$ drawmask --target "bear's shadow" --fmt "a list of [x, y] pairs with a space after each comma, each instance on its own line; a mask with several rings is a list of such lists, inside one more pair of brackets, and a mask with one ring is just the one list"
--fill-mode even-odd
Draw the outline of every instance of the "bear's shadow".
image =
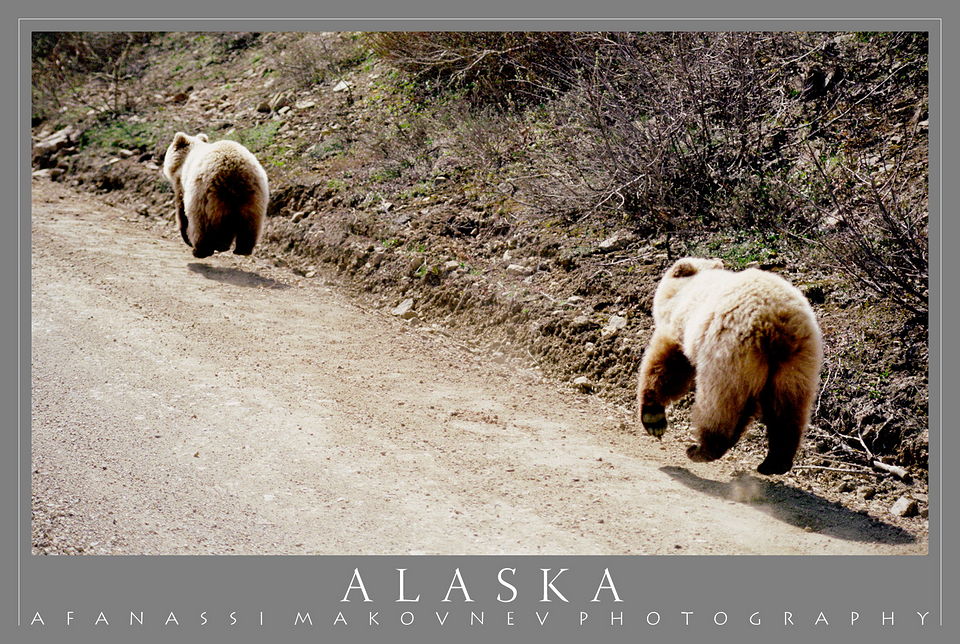
[[659, 469], [688, 487], [721, 499], [748, 504], [783, 522], [827, 536], [849, 541], [894, 544], [914, 543], [917, 539], [906, 530], [851, 510], [838, 503], [826, 499], [810, 492], [791, 487], [777, 481], [764, 480], [749, 474], [739, 476], [727, 482], [705, 479], [682, 467], [666, 466]]
[[233, 285], [258, 288], [282, 289], [291, 288], [288, 284], [269, 278], [264, 277], [256, 273], [231, 267], [219, 267], [196, 262], [188, 264], [188, 269], [209, 279]]

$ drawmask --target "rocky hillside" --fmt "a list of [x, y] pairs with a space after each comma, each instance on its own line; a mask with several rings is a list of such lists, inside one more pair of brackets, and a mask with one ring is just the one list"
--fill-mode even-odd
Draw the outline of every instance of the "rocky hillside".
[[[337, 272], [357, 293], [415, 323], [442, 323], [461, 332], [491, 359], [527, 358], [554, 377], [632, 407], [637, 366], [651, 327], [651, 294], [666, 265], [686, 254], [722, 257], [731, 269], [754, 265], [778, 272], [801, 288], [814, 305], [825, 335], [826, 356], [813, 424], [793, 482], [828, 481], [842, 494], [893, 499], [907, 492], [924, 501], [927, 471], [927, 47], [925, 34], [546, 34], [169, 33], [163, 34], [40, 34], [34, 39], [34, 173], [95, 190], [118, 202], [133, 203], [145, 223], [175, 242], [171, 192], [159, 172], [165, 148], [177, 130], [240, 141], [258, 155], [270, 176], [273, 202], [261, 252], [307, 276]], [[690, 396], [672, 410], [673, 431], [687, 431]], [[738, 449], [761, 452], [764, 438], [756, 427]], [[628, 424], [624, 440], [647, 440]]]

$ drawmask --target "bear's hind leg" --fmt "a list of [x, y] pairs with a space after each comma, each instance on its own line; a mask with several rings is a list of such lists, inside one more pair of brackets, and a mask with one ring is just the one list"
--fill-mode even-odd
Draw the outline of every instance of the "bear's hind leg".
[[262, 217], [260, 210], [257, 206], [249, 206], [241, 212], [238, 218], [236, 229], [237, 231], [234, 253], [238, 255], [251, 255], [260, 235], [260, 230], [262, 222]]
[[808, 421], [815, 385], [811, 386], [810, 378], [781, 367], [760, 396], [760, 403], [764, 422], [767, 428], [768, 446], [768, 453], [764, 461], [758, 466], [757, 471], [765, 475], [783, 474], [790, 470], [804, 429]]
[[655, 332], [649, 343], [642, 359], [638, 382], [638, 409], [641, 421], [648, 434], [661, 438], [667, 427], [665, 405], [681, 397], [687, 392], [694, 377], [694, 368], [683, 354], [680, 346], [665, 335], [660, 335]]
[[763, 360], [745, 359], [728, 364], [714, 365], [697, 375], [697, 394], [692, 416], [692, 425], [697, 428], [698, 443], [689, 447], [687, 453], [690, 460], [697, 462], [709, 462], [722, 457], [739, 439], [756, 412], [757, 395], [766, 378], [766, 366]]
[[[738, 412], [727, 417], [714, 418], [712, 422], [693, 422], [698, 430], [698, 444], [689, 446], [687, 450], [688, 457], [695, 462], [708, 462], [719, 459], [733, 446], [737, 443], [746, 427], [755, 415], [755, 400], [749, 399], [743, 403], [743, 407]], [[695, 409], [694, 418], [703, 417]]]

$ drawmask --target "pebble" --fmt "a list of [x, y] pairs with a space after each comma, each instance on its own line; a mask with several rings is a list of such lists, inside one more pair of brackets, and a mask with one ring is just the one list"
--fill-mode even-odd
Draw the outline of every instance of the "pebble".
[[573, 380], [573, 385], [578, 389], [586, 393], [592, 391], [593, 385], [589, 378], [585, 376], [579, 376]]
[[614, 334], [627, 326], [628, 321], [626, 317], [618, 315], [613, 315], [609, 318], [607, 326], [601, 330], [601, 336], [606, 337]]
[[896, 516], [905, 517], [910, 517], [918, 515], [918, 504], [916, 500], [905, 496], [902, 496], [896, 501], [890, 509], [890, 513]]
[[403, 301], [391, 311], [392, 315], [400, 317], [402, 319], [410, 319], [416, 317], [416, 314], [413, 310], [413, 306], [414, 302], [413, 298], [408, 298]]
[[506, 271], [511, 274], [525, 276], [530, 275], [534, 272], [532, 268], [523, 265], [517, 264], [511, 264], [507, 266]]
[[599, 243], [599, 248], [601, 251], [608, 252], [622, 249], [632, 241], [633, 241], [633, 235], [625, 232], [619, 232]]

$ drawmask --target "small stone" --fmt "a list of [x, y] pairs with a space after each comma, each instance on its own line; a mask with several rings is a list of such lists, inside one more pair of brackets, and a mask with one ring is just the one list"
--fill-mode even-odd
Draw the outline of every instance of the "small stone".
[[896, 516], [905, 517], [910, 517], [918, 515], [918, 504], [916, 500], [908, 497], [902, 496], [896, 501], [890, 509], [890, 513]]
[[312, 108], [316, 106], [316, 103], [313, 101], [308, 100], [304, 101], [300, 101], [295, 104], [295, 109], [299, 110], [303, 110]]
[[628, 322], [626, 317], [617, 315], [614, 315], [609, 318], [607, 326], [601, 330], [601, 336], [604, 337], [615, 334], [620, 330], [626, 327]]
[[576, 388], [585, 393], [592, 391], [593, 385], [589, 378], [585, 376], [579, 376], [573, 380], [573, 384]]
[[444, 263], [443, 268], [444, 272], [450, 272], [460, 268], [460, 262], [456, 260], [451, 260]]
[[602, 241], [599, 245], [599, 249], [604, 252], [610, 252], [624, 248], [627, 245], [633, 240], [633, 235], [626, 232], [617, 232], [612, 236]]
[[32, 177], [41, 178], [45, 178], [54, 179], [58, 177], [64, 173], [64, 170], [61, 168], [47, 168], [45, 169], [37, 170], [32, 172]]
[[259, 103], [256, 108], [256, 111], [262, 113], [268, 113], [272, 111], [269, 101], [264, 100]]
[[511, 274], [517, 275], [526, 276], [533, 274], [534, 270], [531, 268], [523, 265], [517, 264], [511, 264], [507, 266], [506, 271]]
[[403, 301], [391, 311], [392, 315], [399, 317], [402, 319], [410, 319], [416, 317], [416, 313], [413, 310], [414, 301], [413, 298], [408, 298]]
[[876, 489], [872, 486], [866, 486], [859, 488], [858, 493], [863, 499], [868, 500], [873, 499], [876, 495]]
[[351, 84], [346, 81], [341, 80], [333, 87], [332, 91], [336, 92], [340, 92], [351, 89]]

